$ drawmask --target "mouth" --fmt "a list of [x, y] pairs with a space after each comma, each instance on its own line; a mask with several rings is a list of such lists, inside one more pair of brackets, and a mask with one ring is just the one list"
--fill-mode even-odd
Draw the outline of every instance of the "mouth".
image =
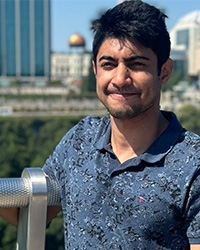
[[139, 96], [141, 94], [137, 93], [133, 92], [134, 93], [129, 93], [123, 92], [125, 93], [116, 92], [112, 92], [114, 93], [109, 93], [110, 96], [114, 99], [126, 99], [131, 98], [135, 96]]

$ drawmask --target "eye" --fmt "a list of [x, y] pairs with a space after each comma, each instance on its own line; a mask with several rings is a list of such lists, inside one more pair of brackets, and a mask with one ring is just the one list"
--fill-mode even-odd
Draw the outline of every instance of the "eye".
[[135, 65], [144, 66], [145, 64], [141, 62], [135, 62]]
[[138, 62], [134, 62], [130, 65], [135, 66], [144, 66], [145, 64], [141, 62], [137, 61]]
[[107, 62], [102, 62], [100, 66], [104, 69], [107, 70], [109, 70], [115, 67], [115, 64], [113, 62], [105, 61]]
[[141, 69], [145, 67], [145, 64], [143, 62], [137, 61], [135, 61], [131, 63], [128, 65], [129, 68], [133, 70], [137, 70]]

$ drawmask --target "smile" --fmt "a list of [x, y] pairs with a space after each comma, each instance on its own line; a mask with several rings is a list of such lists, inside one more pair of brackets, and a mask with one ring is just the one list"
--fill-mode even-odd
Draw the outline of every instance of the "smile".
[[140, 94], [136, 93], [110, 93], [109, 95], [114, 99], [126, 99], [137, 95], [137, 96]]

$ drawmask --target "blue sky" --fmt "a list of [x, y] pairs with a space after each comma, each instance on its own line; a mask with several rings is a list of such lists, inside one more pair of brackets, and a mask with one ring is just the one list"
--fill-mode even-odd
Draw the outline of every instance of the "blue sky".
[[[92, 33], [90, 30], [90, 24], [91, 20], [97, 18], [100, 12], [105, 10], [114, 6], [118, 3], [118, 0], [51, 0], [52, 28], [52, 50], [56, 52], [65, 52], [69, 51], [68, 40], [71, 35], [75, 33], [79, 33], [85, 37], [86, 43], [87, 50], [91, 50], [92, 38]], [[167, 25], [169, 30], [174, 26], [179, 19], [190, 12], [196, 10], [200, 10], [200, 0], [143, 0], [157, 7], [165, 10], [165, 12], [168, 16]]]

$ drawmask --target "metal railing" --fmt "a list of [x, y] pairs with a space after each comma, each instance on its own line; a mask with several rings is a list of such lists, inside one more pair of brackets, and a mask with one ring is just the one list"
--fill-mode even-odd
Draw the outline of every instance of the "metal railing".
[[22, 173], [21, 178], [0, 178], [0, 207], [4, 208], [19, 207], [20, 209], [19, 216], [19, 220], [17, 234], [17, 250], [44, 250], [45, 246], [46, 220], [47, 206], [56, 206], [60, 205], [60, 190], [54, 178], [50, 176], [46, 178], [41, 168], [26, 168]]

